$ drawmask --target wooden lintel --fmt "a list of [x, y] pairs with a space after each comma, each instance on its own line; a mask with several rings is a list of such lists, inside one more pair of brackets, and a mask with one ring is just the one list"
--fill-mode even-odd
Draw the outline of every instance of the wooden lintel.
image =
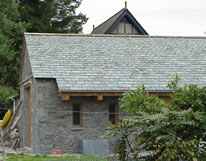
[[[60, 93], [61, 99], [65, 101], [70, 100], [70, 97], [73, 96], [92, 96], [98, 98], [96, 99], [100, 101], [104, 99], [102, 98], [105, 96], [115, 96], [117, 97], [122, 96], [122, 92], [104, 92], [106, 93], [100, 92], [102, 93], [98, 92], [70, 92], [66, 93], [66, 92], [64, 93]], [[169, 96], [170, 96], [171, 93], [167, 92], [150, 92], [150, 94], [158, 96], [164, 96], [162, 97]]]
[[102, 101], [103, 99], [103, 95], [98, 95], [97, 98], [98, 101]]
[[118, 97], [122, 95], [122, 93], [99, 93], [89, 92], [85, 92], [79, 93], [81, 92], [76, 93], [74, 92], [71, 92], [67, 93], [61, 93], [58, 95], [62, 97], [60, 98], [64, 101], [70, 100], [70, 97], [73, 96], [93, 96], [97, 98], [98, 101], [99, 99], [99, 101], [103, 100], [103, 97], [106, 96], [118, 96]]

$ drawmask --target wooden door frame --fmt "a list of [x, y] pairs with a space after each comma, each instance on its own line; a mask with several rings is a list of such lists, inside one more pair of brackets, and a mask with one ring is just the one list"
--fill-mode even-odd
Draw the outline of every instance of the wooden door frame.
[[26, 91], [27, 99], [27, 106], [26, 104], [27, 108], [27, 139], [28, 145], [30, 148], [32, 143], [31, 140], [31, 83], [29, 82], [30, 83], [26, 83], [25, 82], [24, 87]]

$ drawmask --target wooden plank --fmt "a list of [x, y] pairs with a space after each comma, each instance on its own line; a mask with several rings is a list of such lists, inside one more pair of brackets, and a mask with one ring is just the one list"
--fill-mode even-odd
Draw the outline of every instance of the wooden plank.
[[65, 101], [71, 100], [70, 99], [70, 95], [64, 94], [65, 95], [60, 95], [62, 100]]
[[25, 36], [23, 39], [23, 46], [21, 60], [20, 67], [20, 71], [19, 84], [22, 80], [23, 71], [24, 63], [24, 59], [25, 55], [26, 45]]
[[102, 101], [103, 99], [103, 95], [98, 95], [97, 98], [98, 101]]
[[121, 96], [122, 94], [122, 92], [117, 92], [111, 93], [113, 92], [109, 93], [97, 92], [69, 92], [65, 93], [61, 93], [60, 95], [64, 95], [75, 96], [97, 96], [101, 95], [106, 96]]
[[16, 117], [18, 114], [20, 108], [22, 104], [22, 99], [16, 107], [16, 110], [14, 114], [13, 112], [10, 120], [7, 126], [4, 130], [4, 140], [6, 140], [11, 132], [13, 130], [11, 128], [14, 122]]
[[165, 96], [170, 96], [172, 92], [148, 92], [152, 95], [160, 96], [167, 97]]
[[27, 133], [28, 131], [28, 144], [30, 148], [31, 146], [31, 89], [29, 86], [27, 89], [27, 114], [28, 124], [27, 129], [28, 127], [27, 131], [28, 129]]
[[31, 80], [29, 80], [24, 83], [24, 88], [28, 88], [31, 87], [31, 83], [32, 85]]
[[103, 96], [120, 96], [123, 94], [121, 93], [116, 93], [118, 92], [112, 93], [104, 93], [88, 92], [69, 92], [67, 93], [62, 93], [58, 94], [60, 95], [62, 100], [67, 101], [65, 100], [70, 100], [70, 97], [73, 96], [93, 96], [97, 97], [97, 100], [103, 100]]

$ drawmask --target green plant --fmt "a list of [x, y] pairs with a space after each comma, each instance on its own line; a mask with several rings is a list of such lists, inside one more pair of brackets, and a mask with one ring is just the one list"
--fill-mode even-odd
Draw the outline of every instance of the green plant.
[[147, 161], [178, 161], [203, 160], [206, 156], [206, 91], [206, 87], [198, 87], [195, 85], [185, 85], [182, 87], [178, 87], [179, 76], [175, 76], [168, 87], [172, 88], [173, 92], [171, 95], [171, 100], [169, 104], [165, 103], [156, 96], [153, 96], [144, 91], [144, 86], [138, 87], [136, 91], [123, 94], [123, 96], [120, 100], [120, 107], [129, 114], [128, 116], [123, 119], [120, 125], [109, 127], [104, 136], [114, 136], [123, 137], [126, 139], [127, 149], [127, 158], [132, 158], [134, 161], [144, 157], [140, 155], [143, 152], [147, 152], [143, 159]]
[[20, 156], [24, 156], [25, 155], [24, 152], [20, 152], [19, 154]]
[[[1, 108], [0, 114], [0, 118], [2, 119], [7, 111], [7, 110], [12, 108], [13, 106], [13, 102], [11, 98], [12, 97], [13, 95], [13, 97], [18, 95], [16, 94], [18, 94], [16, 90], [15, 90], [11, 87], [5, 86], [1, 86], [0, 84], [0, 108]], [[4, 108], [6, 110], [1, 109]]]
[[[26, 22], [30, 24], [30, 28], [27, 30], [30, 32], [51, 32], [55, 33], [59, 32], [60, 33], [79, 33], [83, 31], [82, 25], [86, 23], [88, 19], [85, 15], [76, 11], [80, 6], [82, 1], [83, 0], [30, 0], [19, 0], [20, 8], [19, 8], [21, 15], [21, 19]], [[38, 9], [38, 13], [36, 12]]]
[[[21, 20], [20, 15], [18, 11], [19, 6], [16, 0], [8, 0], [10, 1], [1, 0], [0, 3], [0, 25], [1, 23], [0, 32], [0, 108], [4, 108], [6, 109], [10, 108], [12, 104], [12, 100], [10, 100], [11, 95], [12, 96], [17, 96], [18, 76], [19, 76], [20, 58], [22, 47], [23, 35], [26, 29], [27, 25], [23, 22]], [[6, 111], [0, 112], [1, 120], [3, 116]]]

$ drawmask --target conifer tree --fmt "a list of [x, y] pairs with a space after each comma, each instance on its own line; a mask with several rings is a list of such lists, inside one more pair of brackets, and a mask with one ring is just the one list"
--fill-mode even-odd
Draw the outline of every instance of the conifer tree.
[[82, 25], [86, 23], [88, 18], [83, 14], [81, 13], [77, 14], [76, 10], [80, 5], [82, 0], [31, 0], [20, 0], [20, 11], [22, 19], [26, 22], [31, 23], [31, 28], [27, 31], [32, 32], [56, 32], [73, 33], [77, 33], [82, 32]]
[[16, 0], [10, 0], [6, 1], [4, 0], [0, 0], [0, 26], [1, 24], [0, 31], [0, 107], [3, 108], [8, 108], [10, 107], [12, 102], [9, 98], [17, 94], [16, 89], [18, 85], [19, 65], [20, 56], [22, 44], [23, 34], [25, 30], [26, 24], [22, 22], [21, 23], [20, 15], [18, 11], [18, 4]]

